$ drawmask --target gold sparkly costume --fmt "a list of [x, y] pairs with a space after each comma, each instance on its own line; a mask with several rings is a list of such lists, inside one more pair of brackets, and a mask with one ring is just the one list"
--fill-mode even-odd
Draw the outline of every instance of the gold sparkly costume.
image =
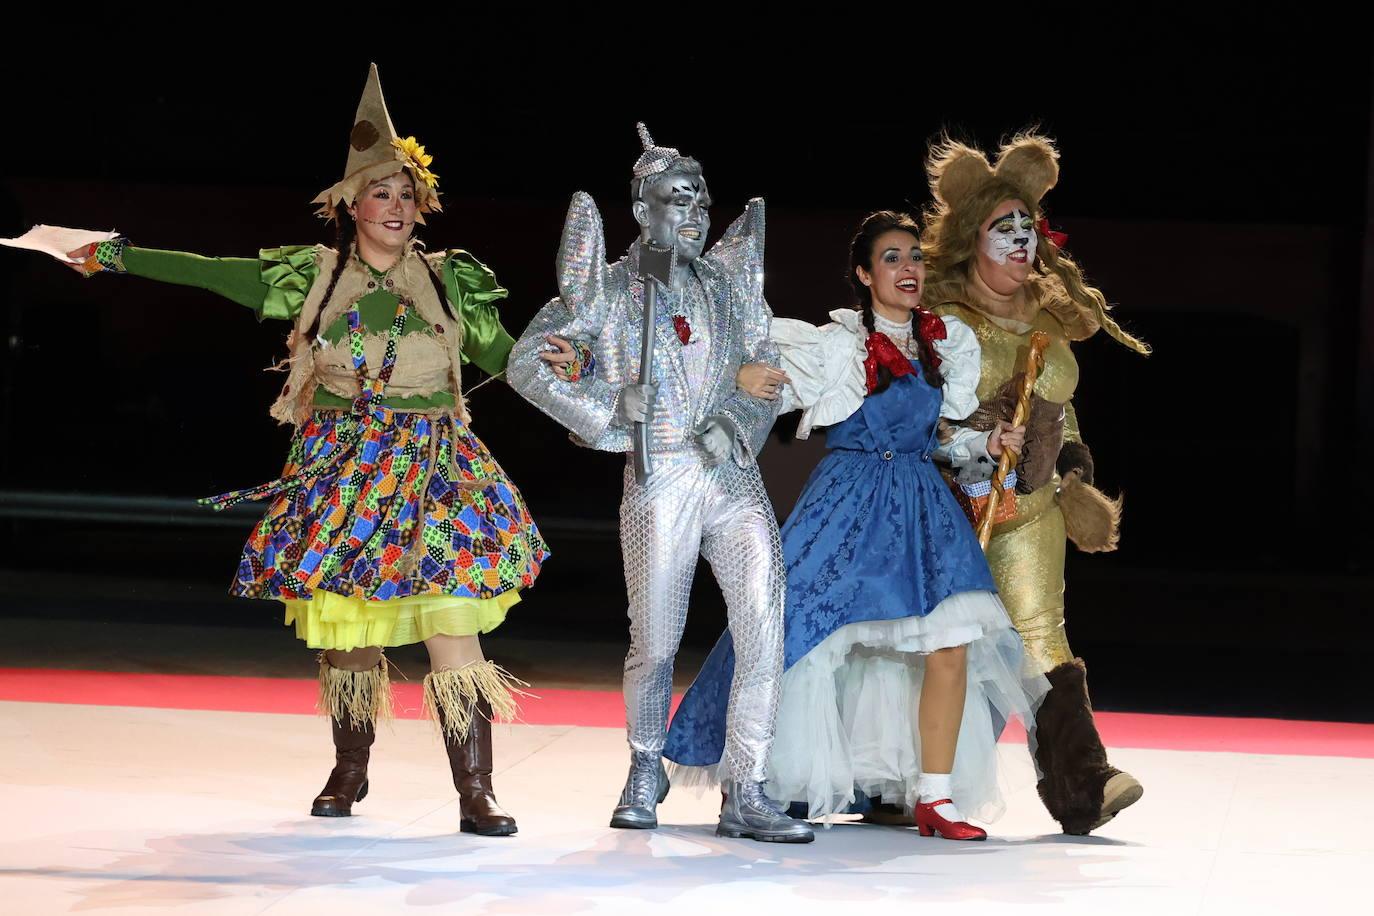
[[[1004, 603], [1025, 644], [1027, 658], [1045, 673], [1073, 659], [1064, 630], [1064, 571], [1066, 536], [1064, 517], [1056, 498], [1060, 478], [1057, 472], [1031, 492], [1017, 492], [1016, 516], [996, 526], [986, 554]], [[1007, 396], [1014, 391], [1013, 380], [1024, 362], [1031, 332], [1039, 329], [1049, 336], [1042, 369], [1036, 381], [1029, 434], [1035, 419], [1048, 408], [1063, 417], [1060, 434], [1065, 442], [1081, 443], [1071, 402], [1080, 374], [1065, 330], [1058, 320], [1043, 310], [1030, 325], [1021, 328], [986, 313], [973, 304], [949, 301], [936, 305], [936, 313], [956, 316], [974, 330], [982, 352], [982, 373], [977, 393], [988, 420], [1009, 419], [999, 407], [1015, 401]], [[1038, 447], [1054, 447], [1055, 430], [1040, 428], [1041, 440], [1027, 445], [1028, 457]], [[975, 425], [992, 427], [989, 423], [975, 421]]]
[[1025, 644], [1027, 663], [1037, 665], [1051, 680], [1051, 690], [1037, 715], [1033, 747], [1042, 778], [1038, 788], [1047, 808], [1067, 833], [1084, 835], [1139, 798], [1143, 790], [1134, 778], [1111, 767], [1093, 722], [1083, 663], [1072, 654], [1065, 631], [1064, 570], [1066, 537], [1087, 552], [1115, 549], [1120, 505], [1092, 487], [1093, 461], [1081, 438], [1071, 400], [1079, 382], [1079, 369], [1070, 345], [1101, 330], [1137, 352], [1148, 353], [1147, 346], [1124, 331], [1110, 318], [1102, 293], [1086, 285], [1077, 266], [1061, 252], [1042, 223], [1029, 235], [1034, 264], [1018, 295], [1020, 321], [993, 313], [977, 292], [975, 253], [987, 218], [1001, 203], [1019, 199], [1038, 220], [1041, 198], [1058, 180], [1057, 152], [1048, 138], [1022, 134], [1000, 149], [995, 166], [978, 150], [947, 140], [933, 148], [927, 166], [935, 202], [927, 214], [923, 245], [929, 270], [924, 301], [936, 314], [956, 316], [974, 330], [982, 351], [981, 379], [977, 391], [982, 406], [967, 423], [984, 430], [1011, 418], [1032, 331], [1045, 331], [1050, 341], [1034, 388], [1024, 447], [1017, 470], [1016, 516], [995, 526], [986, 556], [1004, 603]]

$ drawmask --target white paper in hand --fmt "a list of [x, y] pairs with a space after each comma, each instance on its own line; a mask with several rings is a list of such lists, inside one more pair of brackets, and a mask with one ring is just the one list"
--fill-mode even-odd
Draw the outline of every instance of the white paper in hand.
[[28, 232], [18, 238], [0, 238], [0, 244], [10, 247], [32, 250], [48, 254], [63, 263], [72, 264], [81, 262], [68, 257], [68, 253], [88, 245], [117, 237], [118, 233], [114, 231], [104, 232], [43, 225], [36, 225]]

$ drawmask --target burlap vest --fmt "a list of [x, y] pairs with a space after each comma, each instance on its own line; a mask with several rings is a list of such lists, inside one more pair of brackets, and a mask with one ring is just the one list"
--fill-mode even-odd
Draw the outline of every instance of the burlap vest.
[[[428, 270], [441, 278], [446, 252], [424, 255], [412, 247], [380, 281], [357, 258], [349, 257], [319, 321], [317, 334], [330, 327], [362, 298], [381, 288], [408, 302], [429, 328], [398, 337], [396, 366], [383, 394], [391, 397], [422, 396], [449, 389], [455, 401], [454, 413], [466, 423], [469, 419], [461, 392], [461, 322], [448, 316], [438, 298]], [[288, 340], [287, 381], [269, 413], [280, 422], [300, 426], [310, 415], [316, 390], [321, 385], [336, 395], [352, 399], [360, 393], [347, 335], [334, 344], [305, 339], [308, 331], [314, 325], [339, 256], [334, 250], [320, 245], [314, 250], [318, 271]], [[367, 374], [370, 379], [377, 378], [383, 362], [387, 332], [365, 334], [364, 341]]]

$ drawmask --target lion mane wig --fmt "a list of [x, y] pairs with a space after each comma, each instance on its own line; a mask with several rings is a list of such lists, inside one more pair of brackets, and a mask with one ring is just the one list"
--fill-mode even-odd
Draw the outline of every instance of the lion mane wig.
[[[928, 272], [925, 301], [934, 306], [949, 302], [969, 304], [967, 281], [986, 216], [1001, 202], [1018, 198], [1029, 208], [1032, 219], [1039, 221], [1043, 196], [1058, 182], [1060, 156], [1051, 138], [1029, 131], [1019, 133], [1000, 147], [993, 165], [981, 151], [944, 135], [932, 145], [925, 164], [933, 200], [925, 211], [922, 244]], [[1043, 233], [1039, 233], [1035, 260], [1027, 284], [1027, 293], [1061, 322], [1071, 340], [1084, 340], [1101, 330], [1138, 353], [1149, 354], [1149, 345], [1122, 329], [1110, 315], [1110, 307], [1101, 291], [1087, 284], [1079, 266]]]

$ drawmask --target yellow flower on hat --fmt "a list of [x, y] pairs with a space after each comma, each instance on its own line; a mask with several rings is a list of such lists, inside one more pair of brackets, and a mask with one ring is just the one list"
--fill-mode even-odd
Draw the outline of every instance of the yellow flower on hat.
[[392, 144], [397, 150], [401, 159], [406, 160], [413, 165], [420, 167], [427, 167], [432, 163], [433, 157], [425, 152], [425, 147], [419, 143], [413, 135], [405, 138], [396, 138], [392, 140]]
[[415, 174], [426, 186], [432, 190], [437, 189], [438, 175], [426, 168], [420, 167], [415, 169]]
[[426, 153], [424, 146], [420, 144], [414, 136], [404, 137], [391, 140], [397, 154], [397, 159], [405, 163], [426, 186], [432, 189], [437, 187], [438, 176], [429, 170], [428, 166], [432, 163], [433, 157]]

